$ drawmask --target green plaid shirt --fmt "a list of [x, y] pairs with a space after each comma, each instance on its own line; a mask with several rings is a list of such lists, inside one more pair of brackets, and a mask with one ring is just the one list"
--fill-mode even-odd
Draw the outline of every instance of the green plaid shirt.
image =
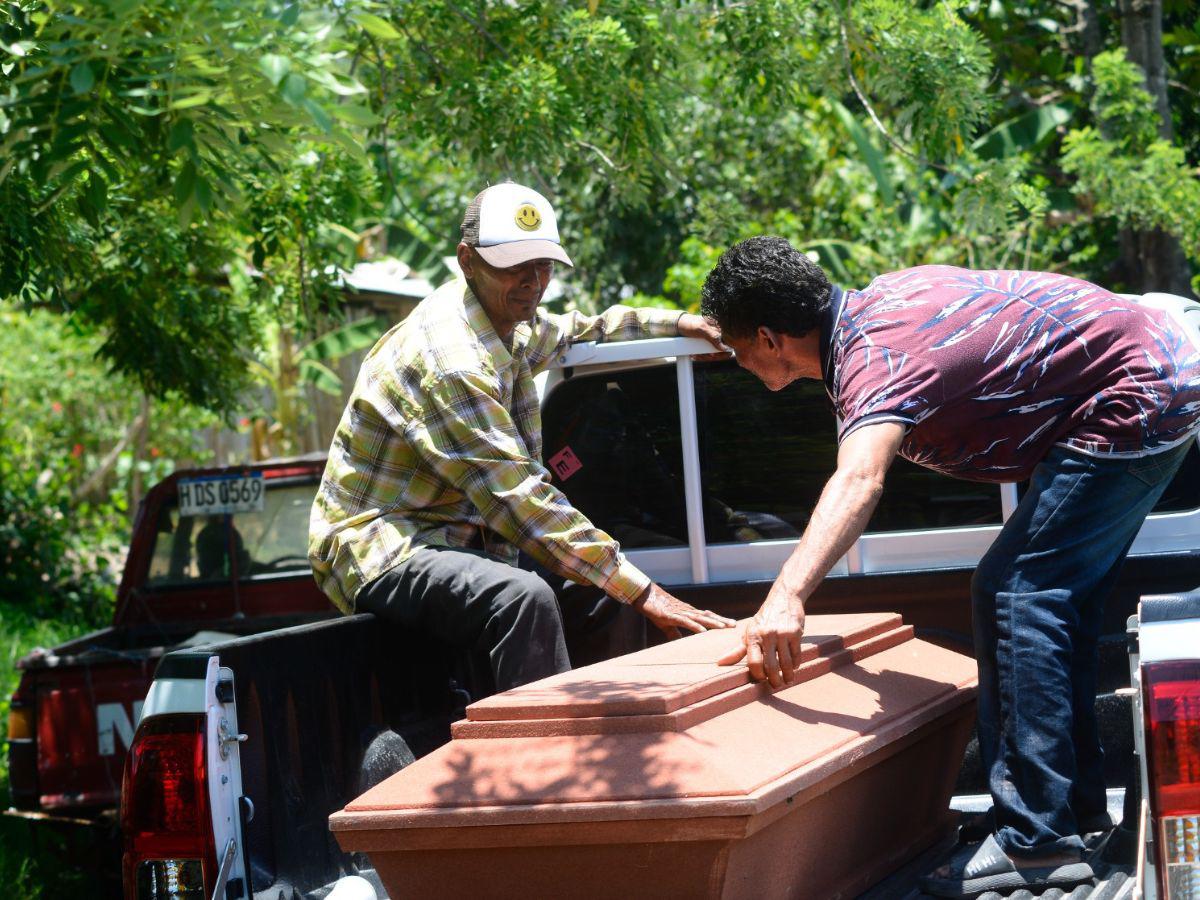
[[462, 279], [439, 288], [377, 343], [365, 360], [335, 435], [310, 520], [309, 555], [317, 582], [338, 608], [350, 613], [359, 589], [425, 546], [475, 547], [515, 564], [519, 547], [540, 563], [574, 581], [594, 584], [619, 601], [632, 602], [650, 582], [647, 576], [623, 558], [616, 541], [590, 523], [552, 483], [542, 463], [540, 410], [533, 377], [572, 342], [675, 336], [680, 312], [614, 307], [597, 316], [550, 314], [539, 309], [533, 321], [517, 324], [509, 347], [499, 338], [481, 305]]

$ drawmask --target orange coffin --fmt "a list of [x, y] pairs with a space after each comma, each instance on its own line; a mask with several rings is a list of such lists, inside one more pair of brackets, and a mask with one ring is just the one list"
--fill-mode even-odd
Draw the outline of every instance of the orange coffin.
[[473, 704], [454, 729], [454, 740], [372, 789], [331, 817], [330, 824], [344, 850], [368, 853], [392, 898], [521, 897], [833, 898], [855, 895], [940, 838], [949, 826], [948, 801], [974, 715], [975, 663], [969, 657], [917, 640], [896, 614], [810, 616], [798, 683], [778, 691], [751, 682], [745, 668], [715, 665], [738, 641], [735, 631], [705, 633], [547, 679]]

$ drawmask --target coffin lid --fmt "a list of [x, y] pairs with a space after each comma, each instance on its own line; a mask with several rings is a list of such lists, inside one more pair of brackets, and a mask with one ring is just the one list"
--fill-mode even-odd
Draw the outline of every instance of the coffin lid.
[[[732, 631], [711, 631], [561, 674], [484, 699], [467, 707], [468, 722], [665, 715], [752, 682], [744, 665], [721, 667], [714, 662], [737, 643]], [[828, 658], [902, 626], [899, 614], [863, 614], [815, 617], [802, 642], [801, 665]]]
[[776, 691], [750, 680], [744, 665], [721, 667], [715, 662], [740, 644], [738, 631], [722, 630], [693, 636], [537, 682], [473, 704], [454, 730], [455, 740], [368, 791], [330, 819], [334, 831], [685, 817], [751, 814], [820, 784], [870, 753], [879, 752], [973, 700], [976, 667], [970, 658], [916, 639], [895, 614], [809, 616], [797, 683]]

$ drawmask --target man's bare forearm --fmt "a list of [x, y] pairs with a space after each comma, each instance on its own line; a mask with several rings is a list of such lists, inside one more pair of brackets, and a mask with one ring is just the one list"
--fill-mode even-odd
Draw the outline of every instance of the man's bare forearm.
[[835, 564], [850, 548], [863, 532], [882, 494], [885, 475], [900, 446], [905, 433], [904, 425], [897, 421], [862, 426], [843, 439], [839, 452], [837, 469], [825, 487], [796, 550], [786, 562], [767, 599], [767, 604], [785, 605], [796, 613], [802, 613], [803, 603]]
[[722, 664], [733, 664], [745, 658], [752, 678], [769, 681], [775, 687], [792, 682], [801, 654], [801, 642], [805, 621], [804, 602], [834, 565], [862, 534], [881, 496], [886, 472], [905, 435], [902, 423], [886, 422], [853, 430], [839, 448], [838, 467], [826, 485], [796, 550], [788, 559], [758, 612], [743, 632], [743, 646], [718, 660]]

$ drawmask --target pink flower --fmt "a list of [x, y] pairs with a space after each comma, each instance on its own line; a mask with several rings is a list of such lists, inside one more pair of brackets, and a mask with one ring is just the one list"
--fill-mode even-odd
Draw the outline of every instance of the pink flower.
[[52, 411], [57, 414], [61, 413], [63, 409], [62, 403], [55, 401], [51, 405]]

